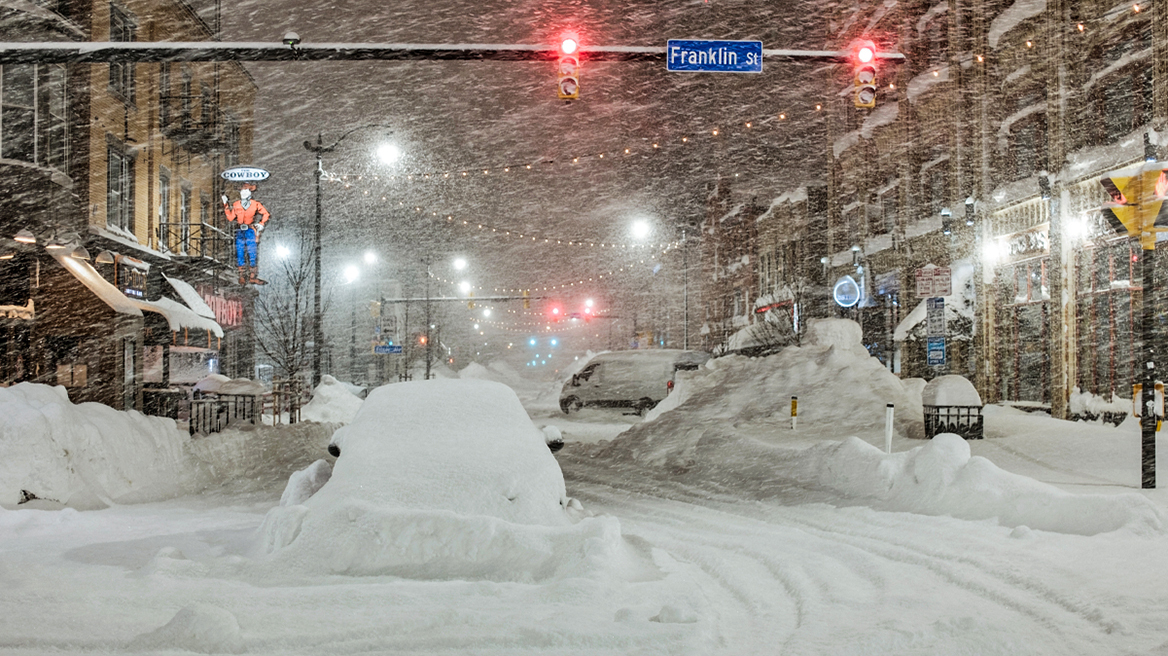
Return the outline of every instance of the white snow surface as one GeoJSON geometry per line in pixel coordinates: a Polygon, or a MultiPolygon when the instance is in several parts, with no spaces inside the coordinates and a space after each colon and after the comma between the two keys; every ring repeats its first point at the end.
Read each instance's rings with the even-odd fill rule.
{"type": "Polygon", "coordinates": [[[347,385],[339,382],[333,376],[325,374],[321,376],[321,382],[313,391],[312,399],[301,408],[301,420],[327,423],[350,423],[362,406],[363,400],[352,393],[347,385]]]}
{"type": "Polygon", "coordinates": [[[926,384],[922,393],[922,404],[926,406],[981,406],[982,402],[980,396],[972,383],[967,379],[959,375],[951,375],[937,376],[926,384]]]}
{"type": "Polygon", "coordinates": [[[138,636],[129,643],[128,650],[154,652],[177,649],[185,651],[210,654],[222,653],[239,654],[245,651],[239,625],[235,616],[228,611],[213,605],[199,603],[183,607],[170,622],[154,631],[138,636]]]}
{"type": "MultiPolygon", "coordinates": [[[[282,505],[269,512],[260,531],[259,549],[276,567],[354,575],[392,575],[431,579],[539,580],[585,573],[626,561],[618,522],[613,518],[585,518],[574,524],[560,468],[546,446],[543,432],[534,427],[514,392],[503,384],[479,380],[440,379],[382,386],[371,393],[352,422],[335,433],[331,441],[341,449],[330,479],[302,505],[282,505]]],[[[290,481],[286,496],[298,496],[299,481],[290,481]]]]}
{"type": "Polygon", "coordinates": [[[173,278],[163,274],[164,278],[175,291],[183,302],[198,315],[210,319],[215,319],[214,313],[194,287],[185,281],[178,278],[173,278]]]}

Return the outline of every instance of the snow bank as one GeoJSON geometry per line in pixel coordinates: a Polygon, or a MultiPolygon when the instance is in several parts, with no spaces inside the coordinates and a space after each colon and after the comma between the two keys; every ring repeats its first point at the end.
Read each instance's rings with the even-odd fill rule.
{"type": "Polygon", "coordinates": [[[192,604],[181,609],[170,622],[156,630],[136,637],[128,646],[128,650],[156,652],[163,650],[178,650],[208,654],[221,653],[239,654],[245,651],[239,625],[235,616],[227,610],[208,604],[192,604]]]}
{"type": "Polygon", "coordinates": [[[328,374],[322,375],[320,384],[314,389],[311,401],[301,408],[301,418],[306,421],[311,421],[323,423],[339,423],[343,424],[352,421],[363,403],[362,399],[352,393],[348,387],[328,374]]]}
{"type": "Polygon", "coordinates": [[[652,466],[674,470],[708,466],[726,459],[726,450],[743,452],[740,443],[748,439],[771,444],[818,435],[829,438],[862,432],[882,435],[886,403],[896,404],[896,431],[900,436],[923,437],[923,415],[918,387],[907,387],[864,349],[859,325],[850,320],[830,319],[811,322],[805,347],[791,346],[777,354],[763,358],[731,356],[710,360],[701,370],[677,372],[674,391],[646,416],[646,420],[627,431],[605,448],[610,457],[630,459],[652,466]],[[799,432],[789,431],[790,397],[799,397],[799,432]]]}
{"type": "Polygon", "coordinates": [[[833,490],[849,497],[873,500],[880,509],[950,516],[972,520],[995,519],[1004,526],[1029,528],[1065,533],[1091,535],[1127,528],[1140,532],[1163,531],[1163,515],[1149,500],[1137,494],[1102,495],[1098,494],[1072,494],[1033,479],[1004,471],[985,458],[970,455],[970,445],[958,435],[942,434],[920,447],[890,455],[855,437],[809,448],[791,457],[789,468],[799,476],[811,475],[806,482],[833,490]]]}
{"type": "Polygon", "coordinates": [[[0,503],[11,506],[21,502],[23,490],[39,498],[83,509],[102,507],[134,495],[159,498],[176,495],[190,479],[184,448],[189,436],[177,429],[174,420],[147,416],[134,411],[122,412],[98,403],[72,404],[64,388],[28,383],[21,383],[8,388],[0,388],[0,416],[4,417],[0,430],[0,503]]]}
{"type": "Polygon", "coordinates": [[[337,431],[332,441],[341,450],[330,480],[302,504],[271,509],[260,529],[257,548],[275,567],[354,575],[390,574],[418,578],[483,578],[495,580],[532,580],[583,573],[625,559],[618,521],[612,518],[586,518],[573,525],[571,512],[579,506],[567,498],[560,468],[545,444],[544,434],[532,424],[514,392],[503,384],[477,380],[434,380],[387,385],[373,391],[351,424],[337,431]]]}

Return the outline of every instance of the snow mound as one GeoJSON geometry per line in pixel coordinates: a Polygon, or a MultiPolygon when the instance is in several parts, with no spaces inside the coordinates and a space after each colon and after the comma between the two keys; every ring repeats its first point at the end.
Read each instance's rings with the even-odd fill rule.
{"type": "Polygon", "coordinates": [[[959,375],[944,375],[933,379],[926,384],[922,392],[922,404],[929,406],[982,406],[982,401],[976,389],[970,381],[959,375]]]}
{"type": "Polygon", "coordinates": [[[463,369],[458,372],[458,378],[463,379],[492,380],[496,377],[484,366],[475,362],[471,362],[463,369]]]}
{"type": "Polygon", "coordinates": [[[170,622],[156,630],[136,637],[127,647],[133,651],[181,650],[206,654],[223,653],[242,654],[245,649],[238,622],[235,616],[228,611],[211,605],[197,603],[182,608],[170,622]]]}
{"type": "Polygon", "coordinates": [[[923,437],[923,415],[918,387],[907,387],[861,346],[859,326],[850,320],[820,320],[813,324],[808,346],[789,346],[780,353],[763,358],[730,356],[709,360],[701,370],[676,372],[674,391],[639,424],[622,434],[605,449],[608,456],[675,471],[726,463],[727,470],[737,466],[736,458],[754,449],[739,448],[747,438],[769,444],[814,437],[837,439],[840,434],[869,434],[882,441],[886,404],[895,403],[895,430],[901,437],[923,437]],[[790,431],[790,397],[798,396],[798,431],[790,431]]]}
{"type": "Polygon", "coordinates": [[[313,421],[321,423],[346,423],[351,422],[363,403],[362,399],[352,393],[347,385],[326,374],[322,376],[320,384],[315,388],[311,401],[301,408],[301,419],[307,421],[313,421]]]}
{"type": "Polygon", "coordinates": [[[81,509],[100,508],[136,495],[158,498],[178,494],[187,478],[184,445],[190,438],[170,419],[146,416],[135,411],[123,412],[98,403],[73,404],[64,388],[28,383],[20,383],[0,390],[0,416],[4,417],[0,431],[0,504],[14,506],[30,495],[81,509]]]}
{"type": "Polygon", "coordinates": [[[806,449],[792,459],[792,470],[810,473],[811,479],[804,482],[830,489],[849,497],[875,500],[878,508],[932,515],[946,515],[971,520],[996,519],[1001,525],[1073,534],[1092,535],[1128,528],[1138,532],[1162,532],[1164,523],[1161,512],[1147,499],[1137,494],[1102,495],[1068,493],[1048,484],[1002,470],[983,457],[971,456],[969,444],[958,435],[941,434],[920,447],[890,455],[855,437],[806,449]]]}
{"type": "Polygon", "coordinates": [[[245,378],[239,379],[231,379],[221,383],[216,391],[217,394],[234,395],[250,395],[254,396],[263,395],[266,391],[264,384],[245,378]]]}
{"type": "Polygon", "coordinates": [[[231,380],[229,377],[221,374],[210,374],[197,382],[193,388],[197,391],[212,393],[216,393],[222,384],[231,380]]]}
{"type": "Polygon", "coordinates": [[[272,508],[260,529],[257,550],[277,567],[353,575],[390,574],[415,578],[455,579],[530,580],[580,574],[624,561],[626,555],[617,520],[589,516],[574,524],[560,468],[546,446],[544,434],[533,425],[513,391],[500,383],[476,380],[441,379],[383,386],[373,391],[351,423],[336,432],[332,441],[341,451],[330,479],[302,504],[272,508]]]}
{"type": "Polygon", "coordinates": [[[294,472],[290,477],[287,485],[280,499],[280,506],[287,506],[300,505],[318,491],[331,477],[333,467],[326,461],[321,459],[314,462],[305,469],[294,472]]]}

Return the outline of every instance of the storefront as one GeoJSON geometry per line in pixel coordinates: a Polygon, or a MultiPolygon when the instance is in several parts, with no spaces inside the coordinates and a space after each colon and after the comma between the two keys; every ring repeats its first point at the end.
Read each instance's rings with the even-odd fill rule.
{"type": "Polygon", "coordinates": [[[997,307],[995,348],[999,374],[998,383],[1000,398],[1006,401],[1045,405],[1050,403],[1048,351],[1050,316],[1049,257],[1049,224],[1043,224],[999,238],[1004,261],[995,269],[997,307]]]}
{"type": "Polygon", "coordinates": [[[1138,310],[1141,292],[1135,270],[1141,253],[1129,238],[1123,237],[1100,243],[1087,243],[1076,255],[1077,285],[1077,350],[1078,362],[1076,383],[1080,389],[1110,399],[1112,392],[1126,398],[1130,396],[1135,377],[1135,350],[1138,346],[1138,310]]]}

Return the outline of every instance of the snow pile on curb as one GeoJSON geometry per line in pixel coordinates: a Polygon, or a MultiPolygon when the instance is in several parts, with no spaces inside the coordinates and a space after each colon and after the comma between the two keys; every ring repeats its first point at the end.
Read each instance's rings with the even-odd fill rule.
{"type": "Polygon", "coordinates": [[[322,376],[320,384],[314,389],[311,401],[301,408],[301,419],[305,421],[312,421],[322,423],[346,423],[351,422],[363,403],[362,399],[352,393],[348,388],[333,377],[327,374],[322,376]]]}
{"type": "MultiPolygon", "coordinates": [[[[1079,387],[1075,386],[1072,391],[1069,401],[1069,412],[1074,415],[1090,415],[1098,417],[1111,413],[1118,414],[1130,414],[1133,409],[1132,399],[1125,399],[1112,392],[1110,401],[1093,393],[1082,391],[1079,387]]],[[[1157,403],[1162,399],[1157,398],[1157,403]]]]}
{"type": "Polygon", "coordinates": [[[942,434],[918,448],[889,455],[855,437],[812,447],[789,457],[786,469],[798,477],[811,477],[803,482],[833,490],[849,497],[874,500],[880,509],[978,520],[996,518],[1001,525],[1091,536],[1124,528],[1143,533],[1164,531],[1164,517],[1151,501],[1137,494],[1072,494],[1042,482],[1002,470],[983,457],[971,456],[969,444],[958,435],[942,434]]]}
{"type": "Polygon", "coordinates": [[[340,452],[330,480],[302,504],[272,508],[260,529],[257,549],[275,568],[355,575],[396,575],[414,578],[516,580],[526,581],[582,574],[621,563],[627,558],[618,522],[613,518],[585,518],[573,524],[579,503],[567,498],[562,474],[539,429],[535,428],[512,390],[501,383],[477,380],[432,380],[384,386],[373,391],[353,421],[333,435],[340,452]]]}
{"type": "Polygon", "coordinates": [[[0,431],[0,503],[11,506],[21,502],[23,490],[40,498],[82,509],[105,507],[112,502],[127,502],[130,497],[163,498],[181,493],[191,482],[185,459],[184,445],[189,439],[170,419],[146,416],[134,411],[122,412],[98,403],[72,404],[64,388],[28,383],[20,383],[8,388],[0,388],[0,415],[5,418],[0,431]]]}
{"type": "Polygon", "coordinates": [[[729,443],[742,440],[744,431],[757,440],[773,444],[785,438],[836,437],[841,434],[882,431],[886,403],[896,404],[896,433],[908,437],[923,437],[923,415],[920,396],[915,385],[907,387],[864,349],[860,341],[860,328],[853,320],[829,319],[812,322],[806,346],[792,346],[775,355],[762,358],[728,356],[710,360],[702,370],[677,372],[674,391],[640,423],[613,441],[608,453],[653,466],[679,469],[727,458],[717,453],[729,443]],[[789,430],[791,396],[799,396],[798,433],[789,430]]]}

